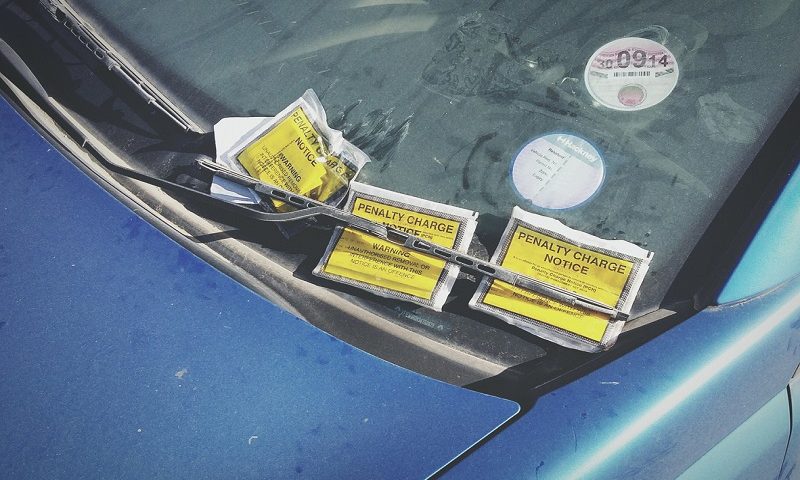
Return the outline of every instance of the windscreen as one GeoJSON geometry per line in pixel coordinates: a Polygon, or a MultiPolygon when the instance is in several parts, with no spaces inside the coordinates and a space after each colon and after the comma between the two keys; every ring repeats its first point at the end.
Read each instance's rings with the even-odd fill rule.
{"type": "Polygon", "coordinates": [[[800,48],[800,6],[791,0],[743,1],[495,1],[347,0],[291,2],[146,0],[134,2],[75,0],[69,3],[206,129],[227,116],[259,116],[275,114],[311,88],[319,95],[331,125],[373,158],[358,177],[364,183],[479,212],[477,239],[489,258],[515,205],[605,239],[624,239],[655,253],[632,314],[637,315],[657,308],[696,243],[799,89],[800,65],[792,54],[800,48]]]}

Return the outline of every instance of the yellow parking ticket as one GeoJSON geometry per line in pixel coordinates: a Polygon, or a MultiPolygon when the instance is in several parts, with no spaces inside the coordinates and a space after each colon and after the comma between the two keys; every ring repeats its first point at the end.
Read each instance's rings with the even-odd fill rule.
{"type": "MultiPolygon", "coordinates": [[[[348,166],[338,157],[330,153],[327,141],[320,133],[309,119],[302,107],[298,105],[284,119],[280,120],[238,152],[235,157],[250,175],[266,183],[324,202],[335,193],[347,185],[356,174],[356,170],[348,166]]],[[[282,202],[274,201],[277,210],[283,210],[287,207],[282,202]]]]}
{"type": "MultiPolygon", "coordinates": [[[[341,227],[336,230],[325,254],[314,272],[318,276],[365,289],[383,296],[410,301],[438,310],[443,304],[458,274],[458,266],[426,254],[414,251],[354,229],[341,227]]],[[[423,238],[434,244],[466,252],[476,225],[474,212],[413,197],[353,182],[346,208],[358,216],[423,238]]]]}
{"type": "MultiPolygon", "coordinates": [[[[493,261],[513,271],[558,287],[617,309],[628,314],[649,265],[651,253],[631,243],[619,240],[608,241],[567,227],[553,219],[529,213],[515,207],[511,220],[493,257],[493,261]]],[[[549,340],[572,347],[587,350],[605,349],[611,346],[620,332],[624,322],[611,319],[609,315],[578,307],[496,280],[484,279],[470,303],[473,308],[484,311],[549,340]]]]}

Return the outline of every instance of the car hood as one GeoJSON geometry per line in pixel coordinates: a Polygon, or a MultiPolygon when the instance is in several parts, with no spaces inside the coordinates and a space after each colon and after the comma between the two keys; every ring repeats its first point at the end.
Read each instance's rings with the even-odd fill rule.
{"type": "Polygon", "coordinates": [[[12,477],[187,478],[320,476],[331,477],[423,477],[431,474],[519,412],[517,403],[445,384],[398,367],[356,349],[276,307],[211,266],[152,226],[92,181],[46,141],[0,99],[0,172],[4,181],[0,193],[0,290],[4,295],[0,325],[0,381],[4,426],[0,441],[1,469],[12,477]]]}

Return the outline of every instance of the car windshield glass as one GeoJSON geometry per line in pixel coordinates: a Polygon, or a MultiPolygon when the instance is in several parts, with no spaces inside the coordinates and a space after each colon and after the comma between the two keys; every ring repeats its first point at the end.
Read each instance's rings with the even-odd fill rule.
{"type": "Polygon", "coordinates": [[[514,205],[560,220],[569,226],[605,238],[625,239],[656,253],[632,314],[640,314],[657,308],[694,246],[797,92],[800,64],[790,53],[800,48],[800,6],[791,0],[698,2],[690,1],[601,2],[567,1],[449,1],[327,0],[302,2],[149,0],[134,2],[75,0],[69,4],[206,130],[222,117],[275,114],[312,87],[320,97],[332,125],[373,158],[360,175],[361,182],[480,212],[477,237],[488,253],[494,249],[514,205]],[[547,154],[554,146],[572,150],[568,163],[547,154]]]}

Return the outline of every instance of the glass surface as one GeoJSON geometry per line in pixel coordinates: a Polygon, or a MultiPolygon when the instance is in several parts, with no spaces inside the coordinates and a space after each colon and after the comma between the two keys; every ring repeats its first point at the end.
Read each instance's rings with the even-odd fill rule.
{"type": "MultiPolygon", "coordinates": [[[[800,7],[793,0],[608,2],[363,0],[290,2],[153,0],[133,2],[74,0],[69,3],[206,128],[225,116],[274,114],[312,87],[320,96],[332,126],[373,157],[359,179],[363,182],[480,212],[478,237],[488,254],[494,249],[514,205],[561,220],[570,226],[604,238],[622,238],[656,252],[633,312],[634,316],[657,308],[694,245],[799,89],[800,63],[794,54],[800,47],[800,7]],[[642,37],[661,43],[674,55],[680,73],[673,91],[657,104],[636,111],[619,111],[602,105],[586,90],[584,68],[599,48],[622,37],[642,37]],[[524,195],[529,185],[511,175],[514,158],[532,140],[553,132],[567,132],[593,145],[605,164],[599,191],[568,210],[536,207],[524,195]]],[[[636,103],[640,90],[630,87],[619,94],[636,103]]]]}

